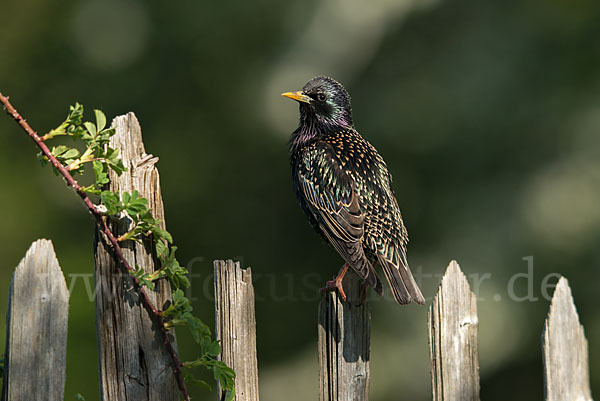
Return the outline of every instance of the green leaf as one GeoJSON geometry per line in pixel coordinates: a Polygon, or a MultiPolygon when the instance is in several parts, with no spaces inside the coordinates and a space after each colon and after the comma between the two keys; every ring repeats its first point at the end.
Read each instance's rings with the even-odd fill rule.
{"type": "Polygon", "coordinates": [[[121,203],[117,195],[111,191],[102,191],[100,195],[101,202],[105,205],[107,209],[107,213],[110,215],[114,215],[120,212],[123,208],[121,203]]]}
{"type": "Polygon", "coordinates": [[[137,265],[136,266],[136,270],[129,273],[137,279],[139,284],[147,287],[151,290],[154,290],[154,283],[153,283],[151,275],[148,273],[142,268],[137,265]]]}
{"type": "MultiPolygon", "coordinates": [[[[149,200],[139,197],[139,192],[135,189],[132,194],[125,192],[123,194],[123,204],[125,209],[130,216],[136,221],[140,220],[140,215],[146,215],[148,211],[147,205],[149,200]]],[[[151,231],[151,227],[144,225],[142,231],[151,231]]]]}
{"type": "Polygon", "coordinates": [[[191,312],[192,310],[191,302],[185,297],[184,293],[181,289],[177,289],[172,295],[172,302],[167,309],[162,312],[162,315],[166,317],[179,316],[186,312],[191,312]]]}
{"type": "MultiPolygon", "coordinates": [[[[213,367],[213,376],[216,381],[220,381],[221,374],[221,370],[219,366],[215,365],[213,367]]],[[[223,383],[220,384],[223,386],[223,383]]]]}
{"type": "Polygon", "coordinates": [[[70,106],[70,111],[68,115],[67,119],[65,122],[72,125],[80,125],[81,123],[82,118],[84,110],[83,105],[77,103],[74,105],[70,106]]]}
{"type": "Polygon", "coordinates": [[[212,341],[205,347],[203,347],[203,351],[207,354],[213,357],[217,357],[221,352],[221,347],[218,341],[212,341]]]}
{"type": "Polygon", "coordinates": [[[110,168],[119,176],[125,171],[128,169],[124,166],[124,165],[121,159],[117,159],[116,161],[111,160],[107,160],[107,162],[110,168]]]}
{"type": "Polygon", "coordinates": [[[92,137],[95,137],[97,134],[96,126],[93,123],[89,122],[85,122],[84,125],[89,133],[90,133],[92,137]]]}
{"type": "Polygon", "coordinates": [[[162,263],[162,267],[171,284],[176,288],[182,287],[189,287],[190,283],[186,276],[188,274],[188,270],[180,265],[175,257],[175,253],[178,247],[175,246],[171,246],[170,252],[163,254],[160,259],[162,263]]]}
{"type": "Polygon", "coordinates": [[[75,394],[74,398],[76,399],[74,400],[81,401],[85,401],[85,398],[80,393],[76,393],[78,394],[75,394]]]}
{"type": "Polygon", "coordinates": [[[166,240],[169,244],[173,244],[173,239],[171,235],[168,231],[164,230],[157,225],[152,229],[152,231],[156,239],[162,239],[166,240]]]}
{"type": "Polygon", "coordinates": [[[80,155],[79,150],[74,148],[71,148],[69,149],[61,155],[62,158],[67,159],[74,159],[78,157],[80,155]]]}
{"type": "Polygon", "coordinates": [[[191,312],[192,311],[184,313],[181,317],[187,324],[191,334],[195,342],[199,344],[203,336],[210,336],[211,334],[210,328],[205,324],[198,318],[192,315],[191,312]]]}
{"type": "Polygon", "coordinates": [[[60,145],[59,146],[53,147],[51,151],[52,155],[56,156],[54,157],[59,157],[69,150],[68,146],[60,145]]]}
{"type": "Polygon", "coordinates": [[[189,374],[185,374],[184,377],[184,381],[187,383],[195,385],[203,388],[207,390],[212,391],[212,387],[206,382],[205,381],[200,379],[196,379],[193,375],[189,374]]]}
{"type": "Polygon", "coordinates": [[[155,242],[156,250],[157,257],[160,258],[167,252],[168,252],[168,249],[165,243],[161,240],[155,242]]]}
{"type": "Polygon", "coordinates": [[[147,199],[143,198],[141,198],[126,205],[126,209],[129,214],[133,216],[134,215],[138,215],[145,211],[147,208],[147,203],[148,203],[147,199]]]}
{"type": "Polygon", "coordinates": [[[182,290],[178,289],[173,294],[173,301],[166,310],[161,313],[165,317],[174,317],[171,321],[167,322],[168,326],[183,325],[187,325],[196,343],[200,343],[202,338],[211,336],[211,329],[199,319],[192,315],[193,308],[192,308],[190,300],[185,297],[182,290]]]}
{"type": "Polygon", "coordinates": [[[73,134],[74,138],[80,138],[82,139],[89,145],[93,139],[93,136],[86,130],[82,127],[80,126],[75,128],[75,132],[73,134]]]}
{"type": "Polygon", "coordinates": [[[227,391],[227,395],[226,396],[225,401],[233,401],[235,398],[235,388],[231,388],[233,389],[227,391]]]}
{"type": "Polygon", "coordinates": [[[236,376],[234,371],[230,368],[222,361],[217,361],[214,368],[215,370],[215,376],[218,370],[218,379],[216,378],[220,382],[222,387],[227,390],[233,390],[235,386],[235,382],[234,380],[236,376]]]}
{"type": "Polygon", "coordinates": [[[107,173],[105,164],[100,161],[97,161],[97,160],[92,162],[93,169],[95,174],[96,182],[97,185],[102,186],[106,184],[110,181],[107,173]]]}
{"type": "Polygon", "coordinates": [[[115,128],[109,128],[103,130],[98,133],[97,140],[102,143],[107,143],[112,136],[115,135],[116,132],[115,128]]]}
{"type": "MultiPolygon", "coordinates": [[[[179,285],[182,287],[186,288],[190,287],[191,284],[187,276],[179,276],[179,285]]],[[[188,273],[187,268],[185,271],[186,275],[188,273]]]]}
{"type": "Polygon", "coordinates": [[[78,103],[76,105],[70,106],[69,113],[65,121],[56,128],[52,130],[45,135],[44,134],[45,140],[51,139],[56,136],[63,135],[70,135],[76,138],[79,134],[81,130],[81,120],[83,113],[83,106],[78,103]]]}
{"type": "Polygon", "coordinates": [[[96,119],[96,123],[97,131],[100,132],[105,128],[106,124],[106,118],[104,113],[100,110],[95,109],[94,111],[96,119]]]}
{"type": "MultiPolygon", "coordinates": [[[[155,287],[153,281],[149,278],[145,276],[144,276],[139,279],[139,282],[147,287],[151,290],[153,291],[155,287]]],[[[147,272],[146,274],[149,276],[149,275],[147,272]]]]}

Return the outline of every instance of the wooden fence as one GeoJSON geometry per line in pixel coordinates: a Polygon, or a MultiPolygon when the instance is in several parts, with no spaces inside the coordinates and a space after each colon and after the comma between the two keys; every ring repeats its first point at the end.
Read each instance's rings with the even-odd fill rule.
{"type": "MultiPolygon", "coordinates": [[[[102,234],[96,230],[94,246],[95,258],[96,321],[98,340],[100,387],[100,401],[129,400],[160,401],[178,399],[178,388],[172,370],[172,361],[164,346],[159,346],[162,342],[147,311],[138,301],[130,275],[124,272],[115,260],[111,246],[104,240],[102,234]]],[[[162,221],[165,229],[164,210],[161,195],[158,171],[154,165],[159,159],[145,152],[140,125],[134,114],[130,113],[114,119],[113,124],[117,132],[111,139],[110,147],[118,149],[127,171],[118,176],[111,170],[109,189],[120,193],[137,191],[148,200],[154,217],[162,221]]],[[[139,266],[151,274],[160,267],[150,241],[142,244],[129,240],[123,247],[123,253],[130,266],[139,266]]],[[[147,291],[153,304],[162,307],[171,297],[170,286],[158,282],[157,291],[147,291]]],[[[130,219],[120,219],[111,223],[111,229],[120,236],[130,229],[130,219]]],[[[175,344],[175,332],[171,331],[172,336],[175,344]]]]}
{"type": "MultiPolygon", "coordinates": [[[[63,400],[66,365],[66,348],[69,293],[50,241],[35,241],[15,271],[10,285],[2,401],[39,400],[63,400]]],[[[111,251],[97,234],[95,245],[96,301],[101,400],[172,401],[179,399],[168,356],[162,347],[157,347],[157,338],[150,319],[136,298],[127,274],[121,274],[113,260],[111,251]]],[[[478,324],[476,298],[458,264],[453,261],[449,265],[429,310],[429,335],[433,401],[479,401],[479,372],[477,342],[478,324]]],[[[343,283],[351,303],[343,303],[336,293],[328,293],[318,305],[319,392],[321,401],[368,401],[370,374],[370,316],[367,302],[358,305],[360,283],[356,275],[348,273],[343,283]]],[[[251,270],[231,261],[214,261],[216,334],[222,345],[221,359],[236,370],[236,401],[255,401],[259,400],[254,299],[251,270]]],[[[588,347],[567,280],[561,277],[556,287],[542,335],[545,397],[548,401],[591,401],[588,364],[588,347]]],[[[129,172],[121,177],[112,177],[112,188],[125,191],[136,189],[150,201],[156,217],[164,220],[158,173],[154,167],[155,158],[145,153],[137,120],[131,113],[112,122],[118,128],[112,144],[119,148],[129,172]]],[[[154,271],[156,261],[147,247],[133,243],[126,253],[127,259],[148,271],[154,271]]],[[[164,285],[154,296],[153,302],[161,306],[170,296],[170,289],[164,285]]],[[[123,226],[114,226],[115,230],[125,230],[123,226]]]]}

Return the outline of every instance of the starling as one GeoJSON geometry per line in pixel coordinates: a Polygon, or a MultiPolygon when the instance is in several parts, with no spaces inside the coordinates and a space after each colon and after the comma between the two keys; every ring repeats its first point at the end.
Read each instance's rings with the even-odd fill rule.
{"type": "Polygon", "coordinates": [[[383,295],[382,283],[375,270],[375,264],[379,263],[388,281],[395,299],[400,304],[407,304],[412,301],[424,305],[424,299],[410,271],[406,256],[406,247],[408,236],[392,187],[392,178],[384,161],[375,148],[360,135],[354,127],[351,114],[350,96],[341,84],[329,77],[316,77],[308,82],[301,91],[281,94],[299,102],[300,119],[298,128],[292,133],[290,140],[290,155],[294,188],[299,202],[313,227],[335,248],[346,262],[335,279],[328,282],[323,290],[328,291],[338,290],[342,298],[346,299],[341,282],[349,267],[365,281],[365,289],[370,285],[378,294],[383,295]]]}

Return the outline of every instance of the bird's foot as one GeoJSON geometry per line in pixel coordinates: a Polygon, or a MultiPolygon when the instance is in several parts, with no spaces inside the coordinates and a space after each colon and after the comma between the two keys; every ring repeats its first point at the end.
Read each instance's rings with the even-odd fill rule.
{"type": "Polygon", "coordinates": [[[323,295],[324,294],[328,292],[332,292],[337,290],[344,302],[347,302],[347,298],[342,285],[342,281],[343,280],[338,277],[337,277],[333,280],[327,281],[325,287],[321,288],[320,291],[323,295]]]}

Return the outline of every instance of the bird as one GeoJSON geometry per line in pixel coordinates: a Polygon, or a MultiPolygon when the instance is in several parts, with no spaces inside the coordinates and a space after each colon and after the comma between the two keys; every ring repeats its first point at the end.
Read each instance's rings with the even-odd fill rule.
{"type": "Polygon", "coordinates": [[[379,295],[383,295],[382,283],[375,269],[377,263],[381,266],[396,302],[402,305],[413,302],[423,305],[425,301],[408,265],[406,251],[408,235],[392,186],[392,177],[384,160],[375,148],[358,133],[353,122],[350,95],[340,83],[330,77],[320,76],[310,80],[300,91],[286,92],[281,95],[299,102],[299,124],[290,136],[289,151],[293,184],[298,201],[313,228],[330,244],[335,248],[345,262],[335,279],[327,282],[322,291],[338,291],[343,300],[347,301],[341,281],[350,267],[363,281],[363,289],[373,288],[379,295]]]}

